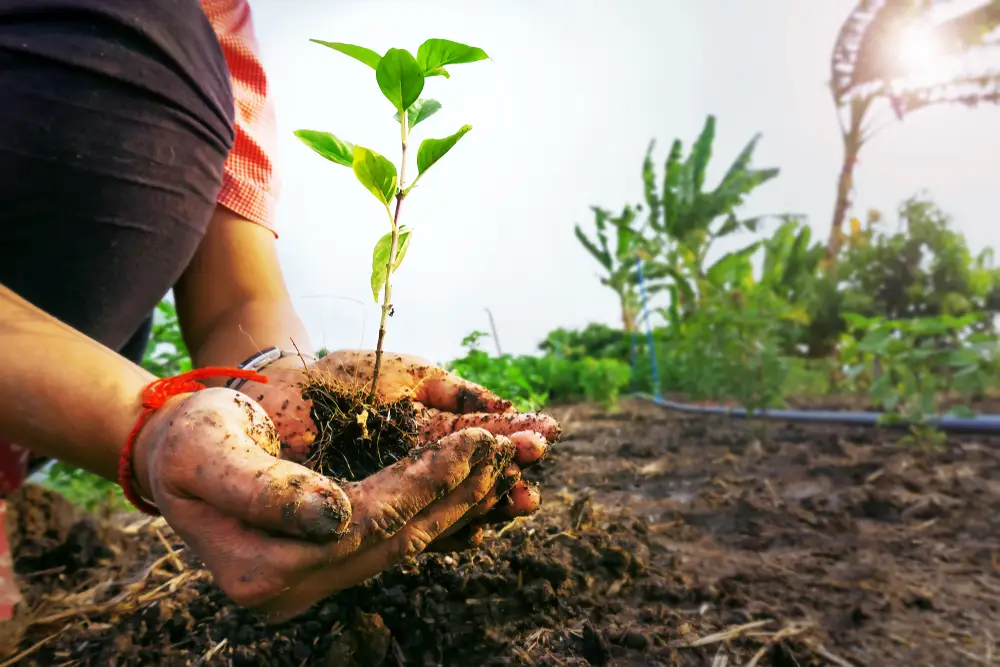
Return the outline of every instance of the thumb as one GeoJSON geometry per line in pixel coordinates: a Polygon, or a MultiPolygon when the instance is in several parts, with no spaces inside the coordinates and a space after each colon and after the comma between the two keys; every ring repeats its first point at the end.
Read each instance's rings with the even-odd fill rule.
{"type": "Polygon", "coordinates": [[[276,458],[268,451],[277,453],[277,437],[273,423],[261,407],[237,392],[220,388],[203,390],[191,396],[180,411],[184,418],[174,419],[159,449],[170,454],[161,461],[164,467],[157,476],[169,485],[167,491],[179,496],[199,499],[226,514],[259,528],[318,541],[336,539],[348,529],[352,514],[350,501],[342,489],[331,480],[298,464],[276,458]]]}

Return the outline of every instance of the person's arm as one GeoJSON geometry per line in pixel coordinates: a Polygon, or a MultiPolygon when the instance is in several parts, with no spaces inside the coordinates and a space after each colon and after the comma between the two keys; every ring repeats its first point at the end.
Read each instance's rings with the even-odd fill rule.
{"type": "Polygon", "coordinates": [[[291,349],[292,340],[303,354],[313,353],[306,331],[292,305],[278,261],[274,234],[265,227],[244,219],[220,205],[199,248],[174,290],[179,320],[185,340],[196,366],[233,366],[264,348],[275,346],[291,349]]]}
{"type": "Polygon", "coordinates": [[[3,370],[0,374],[0,439],[15,443],[39,455],[53,458],[81,467],[112,481],[116,480],[118,460],[129,434],[142,410],[141,400],[144,387],[156,378],[145,370],[32,305],[4,286],[0,286],[0,354],[3,360],[3,370]]]}
{"type": "Polygon", "coordinates": [[[292,341],[305,354],[313,353],[308,337],[292,306],[280,269],[275,248],[274,211],[279,182],[274,166],[277,141],[273,103],[253,27],[252,12],[246,0],[202,0],[203,9],[219,39],[230,74],[234,100],[234,144],[226,160],[216,212],[198,252],[175,289],[181,327],[196,365],[233,365],[271,345],[289,349],[292,341]]]}

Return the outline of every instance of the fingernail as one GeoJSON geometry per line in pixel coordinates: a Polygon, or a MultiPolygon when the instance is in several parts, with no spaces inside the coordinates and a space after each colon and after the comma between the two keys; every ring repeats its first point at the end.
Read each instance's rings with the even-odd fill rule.
{"type": "Polygon", "coordinates": [[[311,506],[312,512],[296,512],[301,530],[307,538],[325,540],[339,540],[346,533],[349,526],[352,514],[349,504],[345,506],[344,497],[340,494],[322,490],[316,492],[306,506],[311,506]]]}
{"type": "Polygon", "coordinates": [[[486,460],[496,455],[496,444],[493,438],[487,436],[483,436],[477,445],[469,460],[470,468],[474,467],[486,460]]]}

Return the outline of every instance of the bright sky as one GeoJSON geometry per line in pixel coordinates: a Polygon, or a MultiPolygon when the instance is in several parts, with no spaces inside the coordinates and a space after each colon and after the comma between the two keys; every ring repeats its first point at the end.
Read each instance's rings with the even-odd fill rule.
{"type": "MultiPolygon", "coordinates": [[[[429,79],[423,95],[441,100],[444,109],[417,128],[415,139],[447,136],[467,122],[475,127],[425,178],[405,203],[401,221],[416,230],[408,257],[394,278],[395,315],[390,321],[386,347],[443,362],[460,353],[460,340],[473,329],[489,330],[486,308],[493,310],[504,352],[531,353],[549,329],[619,322],[615,296],[597,282],[598,265],[572,237],[574,223],[590,224],[592,204],[614,209],[641,199],[640,164],[650,138],[657,138],[659,163],[675,136],[690,144],[710,112],[717,116],[716,156],[709,177],[716,180],[755,132],[763,132],[755,164],[782,168],[782,176],[762,188],[745,212],[797,212],[806,214],[817,233],[826,238],[841,155],[840,138],[828,90],[829,60],[835,35],[854,0],[672,0],[405,0],[250,0],[277,106],[284,187],[279,214],[280,252],[288,283],[316,344],[332,348],[374,346],[379,314],[368,287],[372,245],[389,228],[384,212],[348,169],[328,163],[300,144],[291,132],[301,128],[326,130],[397,160],[398,127],[369,67],[307,41],[312,38],[361,44],[381,53],[392,46],[415,50],[426,37],[442,37],[483,47],[493,60],[451,68],[452,79],[429,79]]],[[[900,201],[921,189],[928,190],[978,248],[1000,244],[995,192],[1000,173],[1000,115],[993,106],[974,110],[940,108],[923,111],[883,131],[864,151],[856,174],[858,210],[875,207],[892,214],[900,201]]]]}

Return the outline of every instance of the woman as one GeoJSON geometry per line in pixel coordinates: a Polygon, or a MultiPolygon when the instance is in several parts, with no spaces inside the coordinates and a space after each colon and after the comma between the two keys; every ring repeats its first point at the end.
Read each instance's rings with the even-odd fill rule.
{"type": "MultiPolygon", "coordinates": [[[[18,487],[27,471],[28,456],[62,459],[134,489],[136,505],[161,514],[205,563],[230,598],[280,619],[292,617],[336,590],[352,586],[427,548],[450,549],[475,544],[481,524],[535,511],[538,492],[519,480],[520,467],[540,459],[559,427],[545,415],[512,416],[507,402],[432,366],[412,374],[413,358],[389,356],[378,389],[389,398],[406,393],[429,409],[422,441],[441,443],[395,468],[343,488],[297,464],[315,435],[307,404],[293,383],[304,362],[341,375],[371,372],[370,354],[343,352],[312,362],[307,335],[291,304],[277,260],[272,214],[276,191],[271,155],[276,141],[266,79],[258,59],[246,0],[0,0],[0,344],[5,368],[0,383],[0,442],[0,464],[0,496],[18,487]],[[142,397],[154,378],[137,365],[148,343],[152,310],[172,287],[184,336],[197,367],[237,367],[247,361],[265,377],[228,389],[225,377],[206,379],[202,392],[182,387],[150,408],[142,397]],[[274,417],[285,460],[272,458],[268,412],[274,417]],[[498,469],[504,450],[514,450],[516,464],[498,469]],[[306,358],[288,352],[294,343],[306,358]]],[[[9,557],[0,553],[0,621],[14,614],[9,557]]]]}

